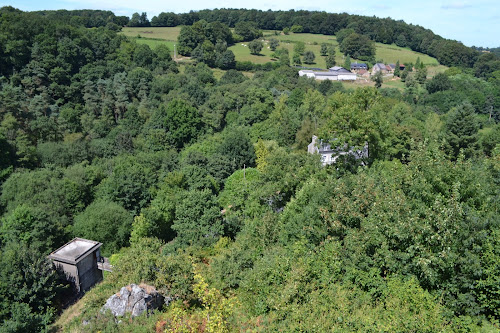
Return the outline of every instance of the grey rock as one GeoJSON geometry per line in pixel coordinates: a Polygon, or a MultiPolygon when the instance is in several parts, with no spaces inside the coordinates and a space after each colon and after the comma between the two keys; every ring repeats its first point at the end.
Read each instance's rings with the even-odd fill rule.
{"type": "Polygon", "coordinates": [[[163,296],[157,292],[154,287],[146,285],[139,286],[135,284],[132,284],[121,288],[120,292],[110,297],[101,310],[103,312],[109,309],[115,317],[120,317],[130,312],[132,317],[138,316],[145,312],[149,313],[166,303],[163,296]]]}

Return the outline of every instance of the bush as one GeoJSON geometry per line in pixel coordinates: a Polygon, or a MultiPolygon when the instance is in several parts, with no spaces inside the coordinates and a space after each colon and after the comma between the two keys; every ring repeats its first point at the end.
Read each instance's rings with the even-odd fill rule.
{"type": "Polygon", "coordinates": [[[75,236],[98,241],[103,243],[102,250],[103,255],[109,255],[117,251],[122,247],[128,245],[133,217],[130,213],[121,206],[116,203],[109,201],[99,200],[89,205],[85,211],[75,217],[75,222],[73,228],[73,233],[75,236]]]}
{"type": "Polygon", "coordinates": [[[248,61],[240,62],[242,61],[237,61],[235,67],[237,71],[250,71],[254,69],[254,65],[252,62],[248,61]]]}

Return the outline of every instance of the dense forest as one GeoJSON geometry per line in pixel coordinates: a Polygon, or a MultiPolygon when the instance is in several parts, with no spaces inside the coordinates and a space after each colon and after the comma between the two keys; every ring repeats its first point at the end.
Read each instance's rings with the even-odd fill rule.
{"type": "Polygon", "coordinates": [[[23,12],[11,7],[0,8],[0,332],[70,331],[75,332],[175,332],[282,331],[487,332],[500,330],[500,60],[494,52],[484,53],[444,39],[423,28],[388,19],[299,11],[211,10],[181,14],[163,13],[149,21],[145,15],[134,15],[130,20],[106,11],[63,11],[23,12]],[[153,49],[117,33],[122,26],[138,20],[141,24],[202,26],[204,30],[193,50],[216,34],[230,41],[237,37],[229,28],[280,29],[300,24],[305,32],[335,34],[346,28],[380,42],[402,44],[435,57],[449,69],[430,78],[408,69],[404,89],[364,87],[299,77],[296,69],[281,61],[263,71],[244,72],[229,68],[217,77],[201,55],[193,61],[177,63],[163,44],[153,49]],[[75,236],[103,242],[102,252],[115,268],[76,304],[62,312],[71,291],[46,256],[75,236]],[[155,314],[119,321],[100,311],[107,298],[129,283],[149,283],[173,301],[155,314]],[[369,148],[368,156],[358,160],[344,154],[335,164],[323,166],[319,155],[306,153],[313,134],[337,147],[369,148]]]}

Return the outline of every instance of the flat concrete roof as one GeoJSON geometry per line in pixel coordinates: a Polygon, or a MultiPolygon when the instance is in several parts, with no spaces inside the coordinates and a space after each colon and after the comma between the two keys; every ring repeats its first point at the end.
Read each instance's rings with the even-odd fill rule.
{"type": "Polygon", "coordinates": [[[85,257],[89,253],[93,252],[102,246],[102,243],[95,241],[79,238],[75,238],[58,249],[52,252],[49,256],[52,260],[60,261],[71,264],[75,264],[85,257]]]}

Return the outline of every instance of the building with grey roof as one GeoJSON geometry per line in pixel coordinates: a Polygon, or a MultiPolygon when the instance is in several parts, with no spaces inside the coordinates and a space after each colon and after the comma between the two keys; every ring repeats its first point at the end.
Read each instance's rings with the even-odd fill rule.
{"type": "Polygon", "coordinates": [[[63,272],[67,280],[73,284],[78,293],[89,289],[98,282],[102,280],[103,276],[102,271],[98,268],[98,264],[101,260],[100,249],[102,243],[90,240],[79,238],[75,238],[51,253],[48,257],[54,264],[57,270],[63,272]]]}
{"type": "Polygon", "coordinates": [[[356,80],[356,74],[351,72],[343,67],[338,66],[334,66],[327,71],[323,71],[301,70],[299,72],[299,76],[305,76],[309,78],[313,78],[317,80],[323,80],[346,81],[352,81],[356,80]]]}
{"type": "Polygon", "coordinates": [[[372,71],[372,75],[373,75],[380,71],[382,74],[386,74],[388,71],[386,65],[382,63],[377,63],[373,66],[372,71]]]}

